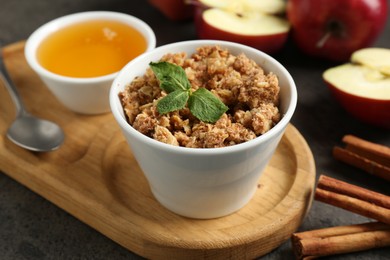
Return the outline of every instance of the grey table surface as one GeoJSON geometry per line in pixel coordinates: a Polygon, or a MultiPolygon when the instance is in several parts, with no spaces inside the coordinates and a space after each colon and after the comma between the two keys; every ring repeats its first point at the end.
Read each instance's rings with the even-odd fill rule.
{"type": "MultiPolygon", "coordinates": [[[[10,178],[0,171],[0,259],[142,259],[140,257],[117,244],[64,211],[10,178]]],[[[389,131],[361,123],[350,116],[336,103],[321,79],[322,71],[336,64],[307,57],[298,51],[290,41],[283,50],[274,56],[289,70],[297,84],[299,97],[297,109],[292,121],[307,141],[314,155],[318,175],[324,174],[386,194],[390,196],[390,184],[337,161],[331,157],[332,146],[339,144],[343,135],[350,133],[375,142],[390,145],[390,136],[389,131]]],[[[139,17],[148,23],[156,33],[158,45],[185,40],[196,39],[193,22],[171,22],[143,0],[0,0],[0,44],[5,45],[27,38],[37,27],[54,18],[76,12],[94,10],[107,10],[123,12],[139,17]]],[[[298,230],[307,230],[325,227],[366,222],[370,219],[327,205],[314,201],[311,210],[298,230]]],[[[390,259],[390,247],[362,252],[329,257],[325,259],[390,259]]],[[[293,259],[290,242],[286,241],[279,247],[261,259],[293,259]]],[[[389,18],[385,31],[374,45],[390,48],[390,23],[389,18]]],[[[2,100],[10,97],[0,97],[2,100]]]]}

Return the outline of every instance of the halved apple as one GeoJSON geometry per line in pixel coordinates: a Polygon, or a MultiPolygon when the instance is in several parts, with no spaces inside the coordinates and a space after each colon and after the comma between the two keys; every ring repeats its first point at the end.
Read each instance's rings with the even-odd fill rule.
{"type": "MultiPolygon", "coordinates": [[[[328,86],[335,97],[350,114],[364,122],[383,127],[390,128],[390,76],[382,73],[377,69],[379,65],[375,61],[372,64],[370,59],[363,58],[361,61],[358,55],[361,64],[355,64],[349,63],[330,68],[323,73],[323,79],[328,86]],[[365,64],[371,64],[366,67],[365,64]]],[[[372,57],[369,52],[363,55],[369,55],[366,57],[372,57]]],[[[372,53],[375,55],[375,51],[372,53]]]]}
{"type": "Polygon", "coordinates": [[[288,20],[280,16],[267,13],[279,12],[283,12],[285,5],[284,1],[280,1],[283,5],[277,8],[272,6],[272,1],[264,1],[264,5],[256,4],[262,1],[254,1],[256,0],[245,1],[229,0],[231,1],[211,0],[198,0],[202,3],[203,7],[197,6],[195,13],[195,20],[198,37],[204,39],[217,39],[237,42],[248,45],[268,53],[275,53],[283,47],[287,39],[290,26],[288,20]],[[267,2],[270,6],[267,10],[267,2]],[[204,6],[210,7],[205,9],[204,6]]]}

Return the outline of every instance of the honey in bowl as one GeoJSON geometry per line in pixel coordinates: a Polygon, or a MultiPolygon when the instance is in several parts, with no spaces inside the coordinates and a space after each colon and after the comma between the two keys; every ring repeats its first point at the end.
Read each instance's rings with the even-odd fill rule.
{"type": "Polygon", "coordinates": [[[140,32],[128,25],[120,22],[109,20],[91,20],[70,25],[59,30],[51,34],[45,39],[41,43],[37,51],[37,57],[40,64],[49,71],[64,76],[81,78],[96,77],[102,76],[117,72],[127,63],[145,51],[147,47],[147,42],[140,32]]]}

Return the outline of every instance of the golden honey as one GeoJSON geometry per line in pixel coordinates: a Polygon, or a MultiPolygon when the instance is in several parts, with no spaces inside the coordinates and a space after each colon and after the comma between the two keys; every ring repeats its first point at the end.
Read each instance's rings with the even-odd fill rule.
{"type": "Polygon", "coordinates": [[[51,34],[45,39],[41,43],[37,51],[38,61],[43,67],[52,72],[63,76],[84,78],[87,77],[96,77],[110,74],[119,71],[123,66],[146,50],[147,44],[145,39],[140,32],[130,26],[120,22],[109,20],[92,20],[78,23],[65,27],[51,34]]]}

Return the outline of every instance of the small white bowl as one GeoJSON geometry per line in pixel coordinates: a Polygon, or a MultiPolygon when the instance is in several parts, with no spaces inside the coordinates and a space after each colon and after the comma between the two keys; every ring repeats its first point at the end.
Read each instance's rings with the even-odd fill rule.
{"type": "Polygon", "coordinates": [[[25,56],[28,63],[33,70],[39,75],[42,80],[56,97],[56,98],[72,111],[84,114],[98,114],[110,111],[109,100],[108,102],[109,90],[111,85],[118,72],[98,77],[84,78],[69,77],[56,74],[49,71],[39,64],[37,57],[37,50],[43,40],[52,33],[70,25],[84,21],[95,20],[112,20],[121,22],[134,28],[140,32],[146,40],[147,44],[146,52],[155,48],[156,42],[156,38],[154,33],[150,27],[143,21],[133,16],[121,13],[105,11],[92,11],[90,12],[84,12],[67,15],[53,20],[43,25],[33,32],[27,40],[25,47],[25,56]]]}
{"type": "Polygon", "coordinates": [[[283,66],[270,56],[256,49],[236,43],[212,40],[196,40],[192,41],[180,42],[159,47],[138,57],[125,66],[114,80],[110,93],[110,104],[112,112],[120,127],[136,159],[144,173],[155,197],[163,206],[176,213],[187,217],[204,219],[225,216],[238,210],[248,203],[255,193],[259,177],[273,154],[295,110],[297,99],[296,86],[291,76],[283,66]],[[272,71],[277,75],[280,83],[280,111],[283,116],[280,122],[265,134],[247,142],[228,147],[218,148],[191,148],[179,147],[163,143],[148,137],[135,130],[126,120],[118,94],[136,77],[144,74],[151,61],[158,61],[164,54],[169,53],[185,52],[189,54],[195,53],[195,48],[207,45],[218,45],[236,55],[243,53],[255,61],[268,72],[272,71]]]}

